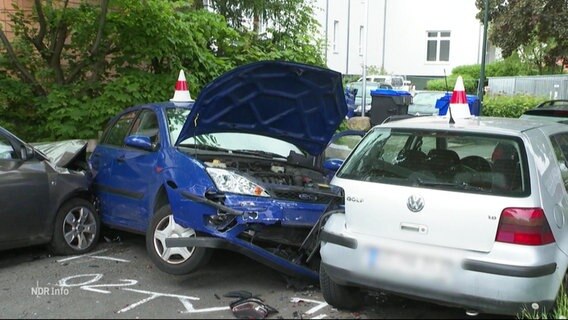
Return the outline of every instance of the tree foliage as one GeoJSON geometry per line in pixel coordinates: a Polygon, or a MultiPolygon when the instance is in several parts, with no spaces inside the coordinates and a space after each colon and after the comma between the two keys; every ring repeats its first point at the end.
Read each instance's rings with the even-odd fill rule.
{"type": "MultiPolygon", "coordinates": [[[[94,138],[109,117],[125,107],[146,102],[167,100],[171,95],[179,69],[185,69],[192,96],[196,96],[203,86],[221,74],[239,65],[260,60],[289,60],[319,65],[323,64],[319,42],[316,36],[316,24],[309,4],[300,0],[280,1],[267,1],[261,12],[268,19],[277,18],[261,33],[235,26],[222,15],[203,9],[201,1],[129,0],[115,0],[83,1],[78,5],[70,5],[68,0],[35,0],[32,13],[17,8],[11,19],[15,37],[9,39],[0,27],[0,124],[29,140],[76,138],[94,138]]],[[[232,6],[229,18],[249,12],[232,6]]]]}
{"type": "Polygon", "coordinates": [[[484,2],[489,1],[489,19],[490,23],[489,38],[495,45],[501,48],[504,56],[507,57],[518,52],[522,60],[531,62],[538,70],[539,74],[562,72],[562,63],[568,64],[568,4],[567,0],[476,0],[476,4],[480,11],[478,18],[482,21],[484,13],[484,2]]]}
{"type": "MultiPolygon", "coordinates": [[[[536,70],[532,64],[522,62],[517,54],[513,53],[512,55],[504,59],[490,63],[486,65],[486,76],[489,77],[515,76],[532,75],[538,74],[538,70],[536,70]]],[[[467,92],[471,94],[476,94],[478,81],[480,72],[480,64],[474,64],[472,65],[464,65],[455,67],[452,71],[451,75],[448,76],[448,90],[452,90],[458,75],[461,75],[464,80],[464,85],[467,92]]],[[[445,78],[427,81],[427,88],[430,90],[446,90],[446,83],[445,78]]]]}

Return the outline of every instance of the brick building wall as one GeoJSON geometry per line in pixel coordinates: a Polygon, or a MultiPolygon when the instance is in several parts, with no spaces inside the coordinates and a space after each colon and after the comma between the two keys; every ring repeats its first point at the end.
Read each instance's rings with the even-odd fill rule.
{"type": "MultiPolygon", "coordinates": [[[[13,37],[14,34],[11,25],[10,14],[15,12],[14,4],[27,13],[31,14],[34,4],[34,0],[0,0],[0,25],[6,34],[9,39],[13,37]]],[[[70,0],[68,4],[70,6],[77,6],[85,0],[70,0]]],[[[86,0],[92,2],[97,0],[86,0]]],[[[60,0],[61,4],[64,2],[60,0]]],[[[55,0],[54,3],[58,3],[55,0]]]]}
{"type": "Polygon", "coordinates": [[[10,14],[15,12],[14,5],[15,4],[20,8],[26,11],[31,13],[33,5],[33,0],[0,0],[0,25],[6,34],[8,38],[13,37],[13,32],[10,18],[10,14]]]}

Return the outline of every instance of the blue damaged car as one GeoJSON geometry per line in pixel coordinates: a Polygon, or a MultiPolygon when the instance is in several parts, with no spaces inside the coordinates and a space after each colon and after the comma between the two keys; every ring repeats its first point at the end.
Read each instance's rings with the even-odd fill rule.
{"type": "Polygon", "coordinates": [[[152,103],[129,108],[110,120],[97,146],[89,159],[103,224],[111,227],[145,234],[148,256],[163,271],[173,274],[186,274],[205,264],[214,248],[237,251],[271,267],[292,275],[317,279],[317,265],[310,266],[308,257],[316,242],[310,243],[308,235],[323,213],[343,198],[340,189],[329,186],[323,166],[326,148],[347,112],[340,73],[318,67],[288,62],[265,61],[242,66],[221,76],[205,87],[195,101],[152,103]]]}

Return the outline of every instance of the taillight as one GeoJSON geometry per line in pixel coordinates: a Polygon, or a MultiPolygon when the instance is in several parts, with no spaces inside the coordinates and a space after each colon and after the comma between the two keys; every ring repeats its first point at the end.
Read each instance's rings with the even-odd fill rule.
{"type": "Polygon", "coordinates": [[[542,245],[555,242],[554,237],[542,208],[506,208],[502,211],[496,237],[496,241],[523,245],[542,245]]]}

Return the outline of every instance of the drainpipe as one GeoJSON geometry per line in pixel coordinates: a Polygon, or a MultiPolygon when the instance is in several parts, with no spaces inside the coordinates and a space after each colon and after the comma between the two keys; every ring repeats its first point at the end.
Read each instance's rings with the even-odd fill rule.
{"type": "Polygon", "coordinates": [[[361,116],[365,118],[365,111],[367,102],[366,99],[367,86],[366,85],[367,80],[366,79],[367,69],[366,71],[367,65],[367,50],[368,28],[368,23],[369,1],[371,0],[366,0],[365,7],[364,41],[363,55],[363,70],[362,74],[363,80],[362,84],[361,111],[361,116]]]}
{"type": "Polygon", "coordinates": [[[325,49],[324,62],[327,67],[328,55],[328,47],[329,43],[328,34],[328,28],[329,22],[328,18],[329,14],[329,0],[326,0],[326,6],[325,13],[326,11],[325,20],[326,18],[325,27],[325,49]]]}
{"type": "Polygon", "coordinates": [[[387,4],[387,0],[384,0],[383,19],[383,32],[382,47],[381,72],[384,72],[385,64],[385,56],[386,36],[386,30],[387,4]]]}
{"type": "Polygon", "coordinates": [[[350,12],[351,4],[350,6],[351,0],[348,0],[348,4],[347,21],[347,37],[346,56],[346,69],[345,74],[347,75],[349,74],[348,69],[349,71],[349,54],[350,48],[349,43],[350,23],[350,12]]]}
{"type": "Polygon", "coordinates": [[[487,38],[488,18],[488,14],[489,6],[488,4],[489,0],[484,0],[484,28],[483,33],[482,52],[481,59],[480,74],[480,78],[478,86],[478,97],[480,100],[480,108],[479,115],[482,116],[483,106],[484,87],[485,77],[485,71],[487,38]]]}

